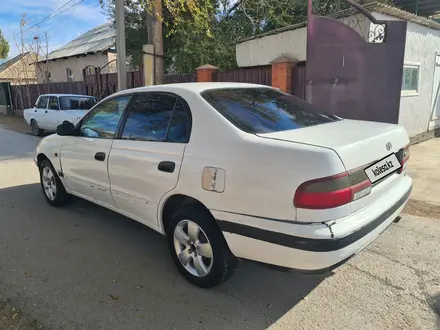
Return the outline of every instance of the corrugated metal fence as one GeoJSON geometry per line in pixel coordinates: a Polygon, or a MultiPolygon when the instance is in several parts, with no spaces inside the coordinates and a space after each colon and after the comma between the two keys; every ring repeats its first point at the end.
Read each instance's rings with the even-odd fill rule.
{"type": "Polygon", "coordinates": [[[292,89],[291,93],[299,98],[304,99],[306,98],[306,70],[305,61],[304,64],[301,63],[294,67],[292,71],[292,82],[291,80],[292,85],[292,89]]]}
{"type": "MultiPolygon", "coordinates": [[[[26,108],[33,107],[39,95],[49,93],[60,93],[83,94],[94,96],[100,99],[107,97],[117,91],[117,74],[113,73],[101,74],[99,68],[95,68],[94,73],[89,75],[83,74],[84,81],[40,84],[20,85],[15,85],[11,86],[11,95],[14,109],[22,110],[26,108]]],[[[213,81],[218,82],[237,82],[261,84],[271,86],[272,84],[272,67],[270,65],[248,68],[239,68],[232,70],[221,72],[213,73],[213,81]]],[[[300,64],[293,69],[292,76],[292,94],[304,99],[306,90],[305,65],[300,64]]],[[[165,84],[176,83],[193,82],[197,82],[197,76],[195,72],[190,74],[179,74],[165,75],[165,84]]],[[[132,88],[143,86],[142,75],[140,71],[127,72],[127,88],[132,88]]]]}
{"type": "Polygon", "coordinates": [[[223,72],[218,72],[213,75],[213,81],[220,82],[233,82],[252,83],[272,86],[272,70],[271,66],[258,66],[260,67],[244,68],[240,68],[223,72]]]}
{"type": "MultiPolygon", "coordinates": [[[[116,92],[118,83],[117,80],[117,73],[112,73],[102,74],[95,67],[95,73],[91,75],[84,75],[84,82],[85,94],[97,97],[100,100],[116,92]]],[[[140,71],[133,71],[131,72],[127,72],[127,89],[143,86],[142,76],[140,71]]]]}
{"type": "Polygon", "coordinates": [[[196,73],[192,73],[190,74],[169,74],[165,75],[164,79],[164,83],[166,84],[177,83],[196,82],[197,81],[197,77],[196,73]]]}
{"type": "Polygon", "coordinates": [[[71,94],[85,94],[85,87],[83,82],[62,82],[60,83],[34,84],[24,85],[11,85],[11,93],[12,103],[15,110],[22,110],[33,107],[37,99],[40,94],[56,93],[71,94]]]}

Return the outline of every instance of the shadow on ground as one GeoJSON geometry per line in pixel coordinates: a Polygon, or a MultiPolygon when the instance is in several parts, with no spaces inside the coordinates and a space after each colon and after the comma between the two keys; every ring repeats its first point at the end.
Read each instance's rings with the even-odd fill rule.
{"type": "Polygon", "coordinates": [[[73,197],[70,204],[62,208],[53,208],[45,203],[38,183],[0,190],[0,270],[1,293],[17,304],[24,306],[29,314],[50,327],[85,328],[199,328],[264,329],[278,320],[320,284],[327,276],[301,276],[268,268],[249,262],[242,262],[234,275],[228,282],[211,290],[203,290],[190,285],[178,274],[169,256],[165,238],[144,226],[98,206],[73,197]]]}
{"type": "Polygon", "coordinates": [[[437,328],[440,329],[440,294],[439,294],[427,300],[437,317],[437,328]]]}
{"type": "Polygon", "coordinates": [[[36,148],[41,138],[16,132],[0,127],[1,136],[0,151],[0,161],[27,158],[33,158],[36,148]]]}

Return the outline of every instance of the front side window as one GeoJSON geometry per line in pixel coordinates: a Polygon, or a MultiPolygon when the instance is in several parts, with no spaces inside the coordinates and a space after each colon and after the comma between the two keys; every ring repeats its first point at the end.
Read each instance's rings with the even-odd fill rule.
{"type": "Polygon", "coordinates": [[[49,109],[54,110],[59,110],[58,99],[58,97],[55,97],[53,96],[49,98],[49,109]]]}
{"type": "Polygon", "coordinates": [[[38,100],[37,108],[46,109],[48,104],[49,97],[45,96],[41,96],[43,97],[40,97],[39,102],[38,100]]]}
{"type": "Polygon", "coordinates": [[[404,93],[402,94],[409,93],[418,93],[419,85],[419,76],[420,66],[416,65],[405,65],[403,70],[402,85],[402,89],[401,89],[404,93]]]}
{"type": "Polygon", "coordinates": [[[82,121],[80,128],[80,134],[85,137],[102,138],[113,139],[117,130],[120,119],[132,96],[122,96],[106,101],[105,101],[95,107],[89,115],[82,121]]]}
{"type": "Polygon", "coordinates": [[[189,121],[187,112],[180,100],[173,96],[164,94],[140,94],[132,104],[122,135],[122,139],[154,141],[186,142],[189,128],[189,121]]]}
{"type": "Polygon", "coordinates": [[[227,89],[215,89],[204,91],[201,96],[235,126],[244,131],[253,134],[258,134],[276,132],[295,129],[338,121],[337,117],[321,113],[310,104],[292,96],[273,89],[265,88],[229,88],[227,89]]]}
{"type": "Polygon", "coordinates": [[[93,107],[96,103],[96,98],[92,97],[72,96],[64,96],[60,97],[60,109],[63,110],[88,110],[93,107]]]}

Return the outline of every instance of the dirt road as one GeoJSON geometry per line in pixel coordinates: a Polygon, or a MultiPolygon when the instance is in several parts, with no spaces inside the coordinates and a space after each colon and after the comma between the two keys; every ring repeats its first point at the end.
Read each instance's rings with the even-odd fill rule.
{"type": "MultiPolygon", "coordinates": [[[[345,265],[330,274],[319,276],[300,276],[268,268],[248,262],[242,262],[234,276],[220,287],[208,291],[192,287],[178,275],[168,255],[165,242],[161,236],[133,221],[76,198],[65,208],[53,208],[46,204],[40,190],[37,171],[31,158],[39,138],[0,129],[0,301],[4,301],[48,329],[312,329],[440,329],[440,220],[405,215],[399,224],[394,224],[380,238],[345,265]]],[[[29,322],[23,329],[36,325],[29,322]]],[[[11,310],[6,317],[12,318],[11,310]]]]}

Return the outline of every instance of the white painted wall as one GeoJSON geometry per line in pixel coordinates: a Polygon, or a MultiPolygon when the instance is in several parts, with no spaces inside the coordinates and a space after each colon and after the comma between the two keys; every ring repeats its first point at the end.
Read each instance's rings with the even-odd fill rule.
{"type": "Polygon", "coordinates": [[[283,55],[300,61],[306,60],[306,49],[307,29],[304,27],[294,30],[292,30],[247,41],[237,45],[236,48],[236,57],[238,66],[241,67],[268,65],[270,62],[283,55]]]}
{"type": "MultiPolygon", "coordinates": [[[[238,67],[244,67],[266,65],[281,56],[286,56],[299,61],[306,61],[307,31],[307,27],[302,27],[297,29],[257,38],[241,43],[236,46],[236,56],[238,67]]],[[[369,24],[368,20],[357,15],[353,15],[342,19],[344,23],[352,27],[361,35],[368,39],[369,24]]]]}
{"type": "Polygon", "coordinates": [[[421,133],[433,128],[431,121],[434,117],[432,104],[433,90],[435,59],[436,52],[440,52],[440,31],[431,29],[409,22],[408,23],[405,54],[405,63],[413,62],[420,63],[419,90],[418,94],[413,96],[406,96],[402,94],[400,106],[399,123],[405,126],[411,136],[421,133]]]}
{"type": "MultiPolygon", "coordinates": [[[[83,56],[79,57],[70,57],[66,59],[58,59],[46,62],[47,63],[40,62],[38,66],[42,72],[49,71],[51,74],[52,82],[67,82],[67,68],[71,69],[74,77],[74,81],[82,81],[83,77],[82,70],[86,67],[90,65],[96,67],[102,67],[110,61],[115,58],[115,54],[109,53],[110,54],[95,53],[97,54],[83,56]]],[[[115,67],[115,61],[113,64],[106,67],[106,70],[110,70],[115,67]]],[[[102,71],[105,73],[109,73],[106,71],[102,71]]],[[[40,75],[43,77],[45,75],[40,75]]]]}

